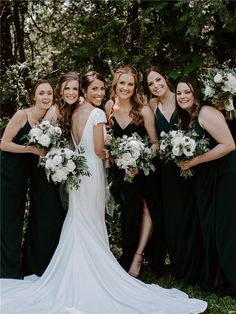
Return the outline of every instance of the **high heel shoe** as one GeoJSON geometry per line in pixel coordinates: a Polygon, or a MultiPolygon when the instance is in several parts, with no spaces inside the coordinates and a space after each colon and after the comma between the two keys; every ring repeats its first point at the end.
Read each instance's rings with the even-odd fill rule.
{"type": "Polygon", "coordinates": [[[143,254],[136,252],[134,255],[132,263],[128,272],[130,275],[136,278],[139,276],[141,268],[143,262],[144,254],[143,254]]]}

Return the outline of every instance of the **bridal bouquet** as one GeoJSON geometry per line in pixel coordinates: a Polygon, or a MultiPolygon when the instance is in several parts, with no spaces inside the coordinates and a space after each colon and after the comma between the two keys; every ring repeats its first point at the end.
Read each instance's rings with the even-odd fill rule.
{"type": "Polygon", "coordinates": [[[47,178],[49,181],[50,179],[55,183],[60,183],[64,184],[66,190],[68,191],[71,189],[78,189],[81,181],[80,176],[90,176],[86,162],[86,158],[84,156],[84,151],[82,147],[74,151],[67,148],[53,148],[47,153],[45,157],[41,157],[40,162],[40,166],[44,167],[46,172],[47,178]]]}
{"type": "Polygon", "coordinates": [[[124,180],[131,183],[136,173],[140,169],[142,169],[145,175],[148,175],[150,172],[156,170],[151,160],[156,154],[149,148],[147,139],[143,140],[137,133],[134,133],[129,137],[124,134],[122,138],[118,137],[118,138],[111,137],[108,150],[110,155],[114,157],[114,161],[119,169],[125,170],[124,180]]]}
{"type": "Polygon", "coordinates": [[[202,82],[204,86],[203,91],[204,96],[204,100],[208,100],[215,105],[223,104],[226,111],[226,118],[231,119],[236,118],[236,110],[233,103],[233,96],[236,95],[236,69],[222,69],[214,68],[210,69],[207,75],[202,75],[202,82]]]}
{"type": "Polygon", "coordinates": [[[50,147],[57,146],[63,142],[62,135],[62,131],[60,127],[51,125],[51,123],[47,120],[45,120],[33,126],[28,135],[26,136],[28,140],[28,145],[33,145],[39,148],[49,149],[50,147]]]}
{"type": "MultiPolygon", "coordinates": [[[[185,160],[189,160],[208,151],[208,147],[209,142],[207,138],[203,138],[197,139],[198,135],[194,130],[187,132],[180,130],[173,130],[167,133],[166,134],[163,130],[160,135],[161,136],[160,143],[160,148],[159,150],[160,158],[167,162],[171,160],[175,162],[177,165],[185,160]]],[[[180,176],[187,178],[193,175],[195,173],[191,168],[186,170],[180,170],[180,176]]]]}

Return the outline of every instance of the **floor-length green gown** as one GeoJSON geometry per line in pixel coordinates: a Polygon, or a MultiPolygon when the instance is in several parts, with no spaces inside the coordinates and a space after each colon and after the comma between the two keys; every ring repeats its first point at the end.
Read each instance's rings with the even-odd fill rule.
{"type": "Polygon", "coordinates": [[[55,185],[54,183],[47,180],[45,170],[42,168],[37,166],[38,162],[38,157],[34,161],[34,166],[31,174],[29,187],[30,193],[30,206],[26,236],[23,253],[23,265],[24,275],[28,275],[35,274],[39,276],[42,275],[49,263],[57,246],[59,239],[61,230],[65,217],[66,211],[63,209],[59,193],[59,185],[55,185]]]}
{"type": "MultiPolygon", "coordinates": [[[[138,246],[140,231],[140,225],[143,207],[143,201],[145,200],[153,222],[155,231],[154,234],[155,240],[153,237],[151,247],[154,251],[149,254],[153,260],[155,270],[159,272],[161,269],[164,262],[163,250],[161,247],[163,242],[162,239],[162,233],[160,219],[158,212],[158,208],[159,196],[157,191],[155,191],[154,187],[156,183],[156,178],[157,172],[152,173],[146,177],[141,170],[134,178],[133,183],[125,182],[123,181],[124,171],[113,167],[113,174],[116,178],[116,195],[119,194],[119,198],[121,210],[121,223],[122,243],[123,253],[119,261],[123,268],[128,271],[138,246]]],[[[138,126],[131,122],[124,128],[122,128],[114,117],[113,119],[114,123],[112,128],[114,137],[121,137],[124,135],[130,136],[135,132],[139,134],[143,139],[147,135],[146,128],[142,125],[138,126]]]]}
{"type": "MultiPolygon", "coordinates": [[[[201,164],[196,167],[197,181],[197,204],[203,236],[205,256],[204,261],[204,274],[201,285],[206,289],[212,290],[214,287],[214,283],[218,267],[219,265],[233,293],[236,294],[236,151],[234,151],[221,158],[201,164]]],[[[197,120],[195,128],[200,137],[204,136],[210,139],[210,148],[214,147],[217,143],[200,125],[197,120]]]]}
{"type": "MultiPolygon", "coordinates": [[[[21,249],[24,217],[26,205],[26,197],[28,186],[28,182],[33,164],[34,154],[24,153],[14,153],[1,151],[1,217],[0,221],[1,225],[0,229],[1,235],[1,277],[6,278],[21,278],[21,249]]],[[[29,132],[31,128],[27,120],[27,122],[19,131],[13,140],[14,143],[24,145],[27,141],[25,137],[29,132]]]]}
{"type": "MultiPolygon", "coordinates": [[[[161,186],[162,206],[164,221],[164,237],[171,264],[171,272],[176,278],[187,281],[191,283],[196,283],[200,277],[202,262],[202,242],[199,222],[196,207],[196,177],[194,176],[186,179],[180,176],[180,168],[173,162],[166,163],[162,160],[160,169],[161,171],[161,186]]],[[[177,120],[174,112],[169,122],[167,120],[158,107],[157,108],[155,114],[157,131],[159,138],[162,131],[167,132],[176,128],[175,124],[177,120]]]]}

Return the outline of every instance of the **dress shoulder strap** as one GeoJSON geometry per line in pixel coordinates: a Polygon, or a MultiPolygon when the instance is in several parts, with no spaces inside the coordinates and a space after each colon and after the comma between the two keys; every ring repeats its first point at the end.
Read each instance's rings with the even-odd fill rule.
{"type": "Polygon", "coordinates": [[[71,136],[75,149],[77,146],[77,144],[75,140],[71,129],[70,131],[71,136]]]}

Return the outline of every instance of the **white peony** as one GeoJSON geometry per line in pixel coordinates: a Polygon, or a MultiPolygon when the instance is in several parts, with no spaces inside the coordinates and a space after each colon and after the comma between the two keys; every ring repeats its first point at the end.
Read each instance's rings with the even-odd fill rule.
{"type": "Polygon", "coordinates": [[[38,143],[45,147],[48,147],[50,144],[50,138],[47,134],[43,134],[39,137],[38,142],[38,143]]]}
{"type": "Polygon", "coordinates": [[[67,179],[67,175],[65,171],[63,170],[65,169],[58,169],[52,176],[53,183],[54,182],[61,182],[67,179]]]}
{"type": "Polygon", "coordinates": [[[215,83],[221,83],[223,79],[221,74],[219,73],[217,73],[214,77],[213,79],[215,83]]]}
{"type": "Polygon", "coordinates": [[[53,159],[49,158],[46,160],[45,167],[46,169],[50,169],[55,170],[56,166],[56,165],[53,159]]]}

